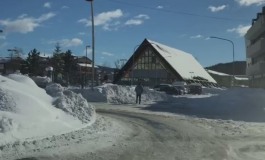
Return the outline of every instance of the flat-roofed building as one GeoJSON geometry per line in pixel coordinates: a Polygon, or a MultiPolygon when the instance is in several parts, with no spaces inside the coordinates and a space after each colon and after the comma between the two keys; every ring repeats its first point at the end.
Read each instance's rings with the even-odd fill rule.
{"type": "Polygon", "coordinates": [[[246,48],[246,58],[247,63],[246,74],[247,74],[249,78],[250,86],[255,87],[265,87],[265,8],[264,6],[261,13],[257,13],[257,17],[256,18],[252,20],[252,25],[247,32],[245,36],[246,48]]]}

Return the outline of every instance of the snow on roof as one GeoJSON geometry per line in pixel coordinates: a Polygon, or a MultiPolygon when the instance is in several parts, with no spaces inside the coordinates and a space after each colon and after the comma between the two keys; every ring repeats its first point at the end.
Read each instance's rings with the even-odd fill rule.
{"type": "Polygon", "coordinates": [[[48,58],[53,56],[50,54],[46,54],[42,53],[38,56],[42,58],[48,58]]]}
{"type": "Polygon", "coordinates": [[[246,77],[239,77],[235,76],[235,79],[238,80],[246,81],[250,79],[246,77]]]}
{"type": "Polygon", "coordinates": [[[194,77],[198,76],[202,77],[206,79],[210,82],[216,83],[216,82],[206,71],[192,55],[183,51],[155,42],[150,40],[147,41],[160,53],[160,55],[180,74],[180,76],[184,79],[191,79],[194,77]]]}
{"type": "Polygon", "coordinates": [[[211,70],[207,69],[207,73],[208,71],[209,73],[221,76],[231,76],[228,74],[224,73],[211,70]]]}
{"type": "MultiPolygon", "coordinates": [[[[232,75],[224,73],[211,70],[207,69],[207,73],[208,71],[209,73],[221,76],[232,76],[232,75]]],[[[234,79],[239,80],[245,80],[243,81],[249,80],[249,78],[243,75],[239,76],[241,75],[238,75],[234,77],[236,78],[234,79]]]]}
{"type": "Polygon", "coordinates": [[[11,60],[9,59],[11,58],[0,58],[0,63],[5,63],[11,60]]]}
{"type": "MultiPolygon", "coordinates": [[[[79,66],[84,67],[92,68],[92,64],[80,63],[78,63],[79,66]]],[[[99,67],[95,66],[93,67],[97,68],[99,67]]]]}

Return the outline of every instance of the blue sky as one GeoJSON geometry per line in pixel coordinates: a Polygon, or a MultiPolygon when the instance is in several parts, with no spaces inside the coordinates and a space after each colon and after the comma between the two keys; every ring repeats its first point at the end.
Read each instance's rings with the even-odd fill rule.
{"type": "MultiPolygon", "coordinates": [[[[235,60],[245,60],[245,46],[244,35],[251,24],[251,20],[256,17],[257,12],[261,12],[265,2],[265,0],[151,0],[94,0],[95,32],[95,42],[96,64],[101,64],[108,66],[114,66],[114,62],[119,59],[128,59],[133,53],[135,46],[139,45],[145,38],[179,49],[192,54],[204,67],[219,63],[232,62],[232,45],[225,41],[214,39],[209,39],[208,36],[216,36],[232,40],[235,45],[235,60]]],[[[0,56],[9,56],[7,49],[11,49],[15,47],[23,49],[23,53],[27,55],[29,51],[35,48],[42,53],[48,54],[52,54],[56,43],[59,42],[63,51],[70,49],[76,55],[85,55],[85,45],[91,45],[91,36],[90,3],[84,0],[28,0],[24,1],[18,0],[1,0],[0,29],[4,30],[0,35],[0,56]]],[[[89,57],[91,57],[91,51],[89,48],[89,57]]]]}

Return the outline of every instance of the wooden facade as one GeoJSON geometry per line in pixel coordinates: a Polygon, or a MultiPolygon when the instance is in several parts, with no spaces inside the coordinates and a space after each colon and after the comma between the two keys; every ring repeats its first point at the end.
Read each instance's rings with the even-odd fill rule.
{"type": "Polygon", "coordinates": [[[126,63],[120,70],[116,75],[114,79],[114,83],[119,84],[130,85],[134,85],[138,83],[138,81],[140,81],[146,86],[152,86],[150,87],[163,83],[170,83],[170,84],[176,81],[179,81],[192,82],[196,81],[201,82],[198,80],[193,79],[187,80],[189,79],[184,79],[168,62],[158,51],[146,38],[142,43],[136,50],[126,63]]]}

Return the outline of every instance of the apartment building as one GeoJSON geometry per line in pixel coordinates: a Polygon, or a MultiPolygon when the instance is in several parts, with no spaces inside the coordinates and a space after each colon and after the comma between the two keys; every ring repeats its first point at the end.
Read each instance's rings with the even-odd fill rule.
{"type": "Polygon", "coordinates": [[[250,29],[247,32],[245,36],[246,48],[246,64],[247,62],[246,74],[248,75],[250,83],[249,85],[252,87],[265,87],[265,5],[262,9],[262,12],[258,13],[257,14],[256,18],[252,19],[252,25],[250,29]]]}

